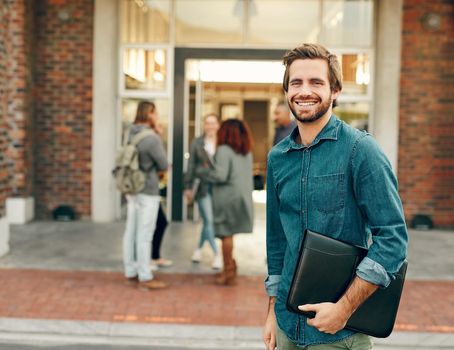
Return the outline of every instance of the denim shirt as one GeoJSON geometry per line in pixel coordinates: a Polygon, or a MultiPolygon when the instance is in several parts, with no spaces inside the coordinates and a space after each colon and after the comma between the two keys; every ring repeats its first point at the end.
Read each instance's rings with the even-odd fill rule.
{"type": "Polygon", "coordinates": [[[402,264],[406,256],[408,239],[401,201],[398,194],[396,178],[386,157],[372,137],[367,133],[350,127],[333,115],[311,144],[307,147],[296,142],[298,135],[297,128],[285,139],[271,150],[268,157],[267,178],[267,247],[268,275],[265,284],[269,296],[276,296],[275,312],[278,325],[291,340],[300,346],[335,342],[353,334],[350,330],[342,330],[333,335],[320,332],[307,324],[306,317],[287,310],[286,302],[304,232],[307,229],[360,246],[369,248],[368,254],[359,265],[356,273],[361,278],[383,288],[387,286],[402,264]]]}

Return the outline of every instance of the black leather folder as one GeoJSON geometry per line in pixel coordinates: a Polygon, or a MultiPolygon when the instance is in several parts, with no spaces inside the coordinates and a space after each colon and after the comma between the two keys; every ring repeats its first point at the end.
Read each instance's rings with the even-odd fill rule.
{"type": "MultiPolygon", "coordinates": [[[[342,296],[355,276],[357,266],[367,254],[367,249],[351,245],[309,230],[306,230],[296,268],[287,301],[287,308],[291,311],[302,314],[311,318],[315,316],[315,312],[304,312],[298,309],[298,305],[326,302],[337,302],[342,296]]],[[[407,266],[406,260],[394,279],[387,288],[376,290],[355,312],[349,319],[345,328],[380,338],[384,338],[390,335],[393,329],[403,287],[407,266]]]]}

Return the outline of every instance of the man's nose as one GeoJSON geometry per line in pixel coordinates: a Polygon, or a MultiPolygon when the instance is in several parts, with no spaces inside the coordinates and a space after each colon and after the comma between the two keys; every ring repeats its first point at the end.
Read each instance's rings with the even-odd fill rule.
{"type": "Polygon", "coordinates": [[[310,88],[309,84],[301,84],[300,88],[299,89],[298,94],[302,96],[310,96],[312,94],[312,90],[310,88]]]}

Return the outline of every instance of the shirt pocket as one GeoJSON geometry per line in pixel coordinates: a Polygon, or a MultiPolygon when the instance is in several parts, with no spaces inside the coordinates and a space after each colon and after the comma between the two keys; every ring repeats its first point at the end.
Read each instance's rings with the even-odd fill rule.
{"type": "Polygon", "coordinates": [[[310,198],[315,209],[322,213],[332,213],[344,208],[345,204],[345,175],[341,173],[339,174],[332,174],[320,176],[316,176],[312,178],[312,189],[310,198]]]}

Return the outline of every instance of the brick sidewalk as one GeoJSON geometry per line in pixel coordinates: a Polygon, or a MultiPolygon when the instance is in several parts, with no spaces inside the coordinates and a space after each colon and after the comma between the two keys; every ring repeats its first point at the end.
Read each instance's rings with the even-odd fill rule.
{"type": "MultiPolygon", "coordinates": [[[[125,284],[123,276],[115,272],[86,272],[19,269],[0,269],[0,317],[121,322],[185,324],[200,325],[250,326],[261,327],[266,313],[267,298],[263,288],[263,278],[256,276],[240,276],[238,285],[233,287],[220,287],[213,285],[213,275],[179,274],[162,274],[158,277],[172,284],[169,289],[157,291],[143,291],[125,284]]],[[[454,332],[454,281],[407,281],[404,290],[395,330],[422,332],[454,332]]]]}

